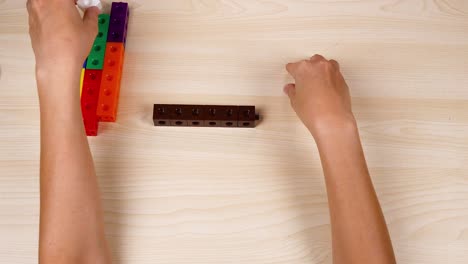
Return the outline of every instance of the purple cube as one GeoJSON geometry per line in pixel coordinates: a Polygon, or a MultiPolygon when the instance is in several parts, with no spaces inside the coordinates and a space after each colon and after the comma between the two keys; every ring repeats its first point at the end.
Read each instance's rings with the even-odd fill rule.
{"type": "Polygon", "coordinates": [[[107,42],[121,42],[126,43],[127,32],[129,15],[129,10],[128,3],[118,2],[120,3],[114,2],[112,5],[111,11],[109,28],[107,42]]]}
{"type": "Polygon", "coordinates": [[[125,17],[129,15],[129,10],[128,3],[122,2],[114,2],[112,3],[111,12],[111,18],[112,16],[119,17],[125,17]]]}

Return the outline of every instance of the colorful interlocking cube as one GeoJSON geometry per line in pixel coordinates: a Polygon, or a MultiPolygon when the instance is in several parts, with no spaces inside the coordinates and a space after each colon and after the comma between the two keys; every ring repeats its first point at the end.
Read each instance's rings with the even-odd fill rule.
{"type": "Polygon", "coordinates": [[[122,74],[129,15],[129,8],[128,3],[118,2],[112,3],[111,14],[103,14],[99,15],[98,24],[99,30],[89,55],[83,66],[80,88],[82,113],[86,132],[88,136],[96,136],[97,134],[99,121],[108,122],[115,122],[117,118],[117,113],[120,91],[120,85],[122,74]]]}

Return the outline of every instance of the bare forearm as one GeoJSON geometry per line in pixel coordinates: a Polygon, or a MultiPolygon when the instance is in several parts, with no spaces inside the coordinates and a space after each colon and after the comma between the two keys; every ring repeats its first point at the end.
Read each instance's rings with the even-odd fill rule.
{"type": "Polygon", "coordinates": [[[347,263],[395,263],[392,246],[384,218],[368,171],[357,128],[354,120],[342,123],[333,129],[328,129],[324,135],[317,136],[317,141],[324,171],[326,182],[331,218],[334,262],[338,264],[347,263]]]}
{"type": "Polygon", "coordinates": [[[385,221],[368,171],[351,105],[351,100],[349,88],[341,72],[339,63],[334,60],[328,60],[320,55],[316,54],[309,59],[287,64],[286,69],[296,81],[283,87],[290,100],[293,108],[314,137],[318,146],[325,175],[331,218],[334,262],[338,264],[349,263],[381,263],[386,264],[395,263],[392,247],[385,221]]]}
{"type": "Polygon", "coordinates": [[[47,263],[52,260],[76,260],[68,263],[84,263],[89,258],[99,259],[102,264],[108,256],[103,254],[106,250],[99,192],[92,159],[82,122],[80,107],[79,88],[79,76],[80,72],[79,68],[54,72],[38,72],[38,91],[40,100],[41,120],[41,170],[40,174],[41,194],[40,249],[40,263],[47,263]]]}
{"type": "Polygon", "coordinates": [[[75,5],[76,1],[64,0],[49,1],[39,0],[28,0],[26,4],[29,16],[29,31],[36,62],[36,75],[40,105],[41,131],[41,160],[40,183],[41,193],[39,263],[108,263],[110,258],[106,247],[98,187],[91,155],[85,134],[81,114],[79,90],[79,81],[81,66],[91,48],[98,31],[98,8],[88,8],[81,17],[75,5]]]}

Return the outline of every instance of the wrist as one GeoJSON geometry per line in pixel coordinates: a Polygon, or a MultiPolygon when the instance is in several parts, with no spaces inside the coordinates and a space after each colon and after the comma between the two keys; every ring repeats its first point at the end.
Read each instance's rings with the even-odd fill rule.
{"type": "Polygon", "coordinates": [[[356,121],[353,115],[351,113],[350,115],[337,117],[335,116],[323,117],[310,123],[310,125],[306,125],[316,141],[320,144],[320,141],[327,140],[327,138],[338,138],[344,135],[358,135],[358,130],[356,121]]]}
{"type": "Polygon", "coordinates": [[[79,103],[80,95],[79,90],[81,71],[81,67],[72,66],[58,67],[46,67],[37,65],[36,70],[37,89],[41,107],[65,109],[69,107],[72,104],[79,103]]]}
{"type": "Polygon", "coordinates": [[[79,78],[81,71],[81,67],[74,64],[59,64],[53,65],[37,65],[35,70],[37,82],[38,82],[39,86],[43,86],[40,84],[49,85],[52,83],[56,83],[56,82],[64,84],[73,80],[79,78]],[[67,65],[64,67],[60,65],[67,65]]]}

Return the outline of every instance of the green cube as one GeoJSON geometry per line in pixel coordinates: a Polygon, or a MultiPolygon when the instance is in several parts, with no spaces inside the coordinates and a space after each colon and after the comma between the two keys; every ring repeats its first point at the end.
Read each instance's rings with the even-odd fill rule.
{"type": "Polygon", "coordinates": [[[106,44],[108,32],[110,18],[108,14],[100,14],[98,20],[98,24],[99,30],[90,53],[88,57],[88,62],[86,66],[87,69],[103,69],[103,66],[106,48],[106,44]]]}
{"type": "Polygon", "coordinates": [[[106,43],[104,42],[102,43],[94,43],[94,44],[90,53],[88,56],[88,60],[87,62],[86,69],[103,69],[104,60],[106,48],[106,43]]]}
{"type": "Polygon", "coordinates": [[[108,14],[100,14],[98,20],[98,34],[95,40],[95,42],[107,42],[107,39],[110,21],[110,15],[108,14]]]}

